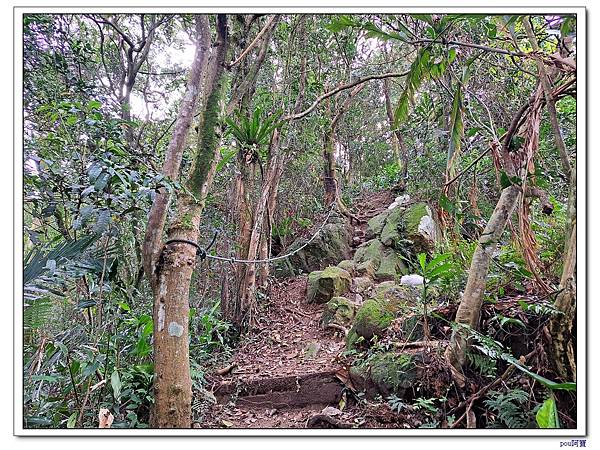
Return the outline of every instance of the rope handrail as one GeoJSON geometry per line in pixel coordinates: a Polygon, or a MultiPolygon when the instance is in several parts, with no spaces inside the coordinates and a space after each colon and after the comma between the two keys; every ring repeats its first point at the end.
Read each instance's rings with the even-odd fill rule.
{"type": "Polygon", "coordinates": [[[329,220],[329,219],[335,208],[335,202],[322,223],[312,236],[300,247],[284,255],[281,255],[264,259],[254,259],[250,260],[208,254],[207,252],[215,241],[216,235],[207,249],[203,249],[195,242],[183,239],[173,239],[166,242],[165,245],[172,243],[186,243],[195,246],[197,249],[197,253],[203,261],[206,257],[207,258],[219,261],[242,264],[248,264],[269,263],[288,258],[299,252],[310,244],[317,237],[329,220]]]}

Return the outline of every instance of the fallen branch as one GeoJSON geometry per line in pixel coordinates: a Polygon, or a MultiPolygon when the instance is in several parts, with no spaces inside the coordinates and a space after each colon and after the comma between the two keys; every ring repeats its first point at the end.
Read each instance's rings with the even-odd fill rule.
{"type": "Polygon", "coordinates": [[[351,425],[333,417],[328,415],[322,414],[318,414],[313,416],[308,419],[306,424],[306,428],[351,428],[351,425]],[[323,422],[332,426],[329,427],[323,427],[323,422]]]}

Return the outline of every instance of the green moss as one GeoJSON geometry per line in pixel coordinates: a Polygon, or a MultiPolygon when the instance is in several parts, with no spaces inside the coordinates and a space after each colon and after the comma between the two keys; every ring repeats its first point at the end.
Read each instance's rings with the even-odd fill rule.
{"type": "Polygon", "coordinates": [[[378,353],[365,360],[359,362],[352,366],[350,370],[350,375],[352,380],[356,384],[358,389],[366,391],[369,397],[373,397],[377,394],[388,396],[393,394],[403,398],[406,390],[412,387],[417,380],[417,368],[413,356],[409,354],[398,354],[390,352],[378,353]]]}
{"type": "Polygon", "coordinates": [[[404,224],[403,221],[404,210],[398,206],[392,210],[388,215],[384,226],[381,231],[380,241],[386,246],[398,248],[403,239],[404,224]]]}
{"type": "Polygon", "coordinates": [[[370,219],[367,224],[367,236],[371,237],[375,237],[381,234],[388,216],[392,212],[389,210],[387,210],[375,216],[370,219]]]}
{"type": "Polygon", "coordinates": [[[356,251],[353,259],[355,263],[360,264],[369,260],[373,261],[375,267],[378,267],[380,260],[381,255],[384,250],[384,245],[378,239],[374,239],[359,246],[356,251]]]}
{"type": "Polygon", "coordinates": [[[219,105],[221,94],[221,76],[219,76],[214,88],[208,97],[203,115],[199,125],[199,137],[193,169],[186,185],[193,195],[199,194],[208,174],[218,147],[219,139],[217,132],[219,111],[219,105]]]}
{"type": "Polygon", "coordinates": [[[339,297],[334,297],[327,303],[322,315],[321,321],[324,326],[330,323],[336,323],[343,326],[349,325],[354,317],[355,313],[355,305],[346,298],[337,296],[339,297]]]}
{"type": "Polygon", "coordinates": [[[353,260],[343,260],[336,266],[342,269],[347,271],[348,273],[353,274],[355,270],[356,266],[353,260]]]}
{"type": "Polygon", "coordinates": [[[343,294],[350,288],[351,280],[350,274],[346,271],[338,267],[329,266],[324,270],[311,272],[308,277],[308,284],[307,301],[310,303],[326,303],[332,298],[343,294]]]}
{"type": "Polygon", "coordinates": [[[419,225],[423,216],[429,215],[428,208],[425,203],[416,203],[406,210],[404,214],[404,220],[406,224],[406,228],[409,234],[414,234],[418,233],[419,225]]]}
{"type": "MultiPolygon", "coordinates": [[[[368,299],[361,307],[356,314],[351,331],[362,337],[368,342],[376,335],[382,335],[385,330],[391,323],[395,316],[386,306],[385,302],[375,299],[368,299]]],[[[349,340],[346,341],[348,345],[349,340]]]]}

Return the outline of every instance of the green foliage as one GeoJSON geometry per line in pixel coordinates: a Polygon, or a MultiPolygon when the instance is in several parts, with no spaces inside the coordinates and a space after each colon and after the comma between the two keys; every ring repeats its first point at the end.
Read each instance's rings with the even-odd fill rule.
{"type": "Polygon", "coordinates": [[[527,428],[531,419],[531,411],[525,406],[529,399],[529,394],[521,389],[515,389],[504,393],[497,391],[490,391],[487,398],[484,402],[485,406],[492,410],[496,415],[496,421],[492,423],[493,427],[501,426],[508,428],[527,428]]]}
{"type": "Polygon", "coordinates": [[[496,360],[485,355],[475,352],[471,351],[467,351],[467,360],[470,366],[476,370],[482,375],[486,377],[492,378],[496,377],[497,369],[496,360]]]}
{"type": "Polygon", "coordinates": [[[247,117],[238,112],[236,114],[237,122],[229,118],[225,119],[230,131],[240,146],[243,147],[262,146],[267,144],[273,131],[282,125],[282,122],[279,120],[282,114],[281,112],[276,113],[265,117],[261,109],[257,107],[253,112],[251,116],[247,117]]]}
{"type": "Polygon", "coordinates": [[[572,382],[557,383],[531,371],[512,355],[503,345],[492,338],[476,331],[465,325],[456,323],[452,323],[452,327],[455,332],[465,332],[470,339],[474,339],[477,343],[472,346],[477,349],[483,354],[495,359],[500,359],[512,365],[532,378],[537,381],[550,390],[557,390],[576,391],[576,383],[572,382]]]}
{"type": "Polygon", "coordinates": [[[393,394],[387,398],[387,401],[389,406],[391,410],[397,413],[399,413],[405,409],[406,409],[408,405],[404,402],[404,400],[400,398],[393,394]]]}
{"type": "Polygon", "coordinates": [[[561,428],[558,413],[558,411],[556,407],[556,403],[553,397],[548,397],[544,402],[538,411],[536,415],[536,421],[540,429],[541,428],[561,428]]]}
{"type": "Polygon", "coordinates": [[[216,301],[211,308],[205,310],[198,315],[195,310],[191,310],[191,320],[190,329],[195,330],[192,334],[190,347],[206,354],[217,351],[227,351],[229,348],[227,344],[231,324],[223,320],[219,316],[220,312],[219,308],[220,302],[216,301]]]}

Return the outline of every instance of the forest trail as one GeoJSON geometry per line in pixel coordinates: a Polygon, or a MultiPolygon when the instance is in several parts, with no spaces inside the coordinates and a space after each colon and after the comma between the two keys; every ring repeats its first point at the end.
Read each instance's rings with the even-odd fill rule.
{"type": "MultiPolygon", "coordinates": [[[[325,304],[307,304],[306,297],[308,276],[304,274],[276,282],[271,288],[257,318],[258,325],[245,339],[237,349],[224,375],[216,375],[213,393],[217,400],[204,427],[227,428],[271,428],[342,427],[354,418],[351,412],[345,411],[341,421],[340,402],[345,403],[344,383],[347,379],[347,362],[343,354],[345,347],[344,329],[324,328],[320,322],[325,304]]],[[[391,191],[382,191],[358,199],[353,206],[352,213],[362,221],[353,225],[352,246],[353,250],[365,241],[366,221],[385,210],[395,197],[391,191]]]]}

